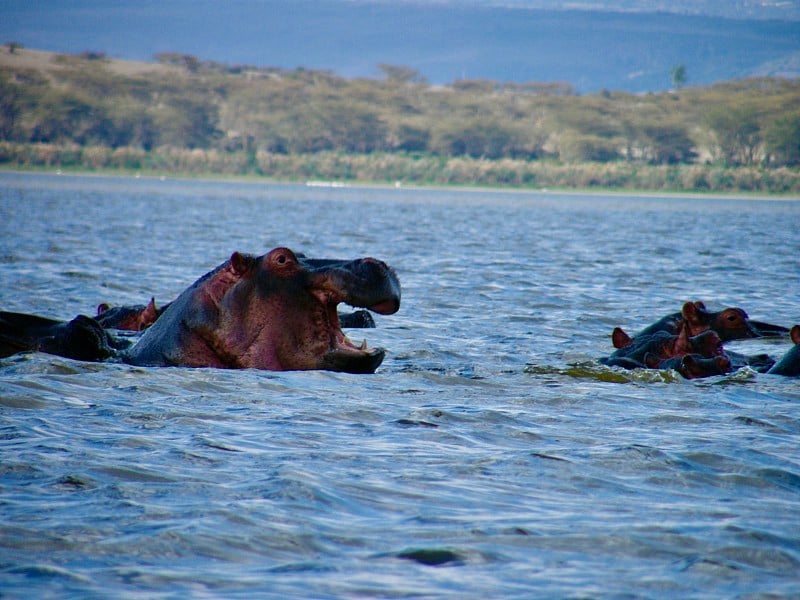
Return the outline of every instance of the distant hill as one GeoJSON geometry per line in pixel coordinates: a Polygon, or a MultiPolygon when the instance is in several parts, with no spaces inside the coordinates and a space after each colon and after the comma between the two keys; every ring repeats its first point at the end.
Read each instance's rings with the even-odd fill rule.
{"type": "Polygon", "coordinates": [[[432,83],[451,83],[465,78],[521,82],[568,82],[581,93],[605,89],[638,92],[668,90],[671,68],[684,64],[690,86],[755,75],[800,76],[800,20],[728,18],[750,15],[755,6],[763,14],[779,14],[767,8],[797,7],[798,1],[780,3],[737,0],[669,0],[674,11],[702,5],[726,16],[641,12],[645,8],[666,6],[666,0],[549,1],[547,6],[586,7],[582,10],[546,10],[530,6],[546,5],[544,0],[472,0],[457,2],[403,2],[307,0],[222,3],[215,0],[196,0],[190,4],[173,0],[155,3],[46,0],[35,2],[7,0],[0,4],[0,42],[16,41],[30,47],[73,54],[92,49],[114,57],[144,61],[163,51],[179,52],[229,64],[329,70],[344,77],[379,77],[378,64],[402,65],[416,70],[432,83]],[[598,6],[634,12],[588,10],[598,6]]]}

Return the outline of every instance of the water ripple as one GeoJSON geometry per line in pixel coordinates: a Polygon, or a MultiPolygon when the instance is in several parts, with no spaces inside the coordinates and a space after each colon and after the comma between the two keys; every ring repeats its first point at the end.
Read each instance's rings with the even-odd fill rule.
{"type": "MultiPolygon", "coordinates": [[[[403,285],[403,308],[366,333],[370,344],[388,348],[385,364],[372,377],[332,373],[272,373],[207,369],[157,369],[81,362],[33,353],[0,360],[0,595],[48,597],[584,597],[708,598],[800,595],[800,425],[798,381],[744,370],[702,381],[686,381],[672,371],[614,370],[595,361],[611,350],[610,331],[617,324],[632,332],[690,299],[745,306],[754,318],[790,325],[798,319],[796,299],[787,294],[796,265],[798,203],[357,189],[323,190],[292,186],[1,175],[0,180],[2,307],[64,319],[92,311],[100,301],[138,305],[153,295],[162,303],[235,250],[261,252],[280,243],[318,256],[376,255],[396,267],[403,285]]],[[[779,355],[787,342],[752,343],[738,348],[779,355]]]]}

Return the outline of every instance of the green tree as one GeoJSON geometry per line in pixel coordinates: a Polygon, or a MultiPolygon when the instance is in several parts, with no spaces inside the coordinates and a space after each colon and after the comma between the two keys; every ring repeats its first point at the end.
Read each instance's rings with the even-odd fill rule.
{"type": "Polygon", "coordinates": [[[684,124],[676,122],[660,122],[646,119],[628,127],[634,140],[629,152],[633,157],[637,156],[646,161],[653,164],[671,164],[689,162],[695,157],[694,145],[684,124]]]}
{"type": "Polygon", "coordinates": [[[592,135],[588,135],[575,131],[567,131],[560,136],[558,152],[560,159],[566,162],[607,162],[620,158],[619,151],[620,144],[613,139],[592,135]]]}
{"type": "Polygon", "coordinates": [[[376,112],[368,108],[344,102],[335,102],[326,106],[326,111],[320,115],[320,121],[329,138],[331,147],[344,150],[348,152],[367,153],[384,148],[387,132],[387,128],[376,112]]]}
{"type": "Polygon", "coordinates": [[[434,150],[439,154],[455,156],[465,155],[477,158],[497,159],[507,154],[510,149],[517,145],[516,133],[506,125],[492,120],[474,119],[467,122],[451,122],[437,131],[435,140],[432,145],[434,150]]]}
{"type": "Polygon", "coordinates": [[[682,88],[685,84],[687,80],[687,74],[685,65],[679,64],[671,68],[670,73],[672,85],[674,89],[678,89],[682,88]]]}
{"type": "Polygon", "coordinates": [[[555,114],[559,129],[577,131],[585,135],[610,138],[623,134],[623,127],[620,119],[613,113],[610,100],[594,98],[576,100],[556,107],[555,114]]]}
{"type": "Polygon", "coordinates": [[[427,150],[430,142],[431,136],[430,132],[427,128],[414,126],[407,124],[400,124],[391,137],[391,147],[397,150],[412,152],[422,152],[427,150]]]}
{"type": "Polygon", "coordinates": [[[706,121],[715,139],[717,153],[724,162],[730,165],[750,165],[755,163],[762,140],[757,108],[747,104],[719,105],[706,114],[706,121]]]}
{"type": "Polygon", "coordinates": [[[19,119],[23,112],[24,108],[21,97],[21,93],[20,86],[13,84],[7,77],[0,75],[0,140],[10,140],[14,139],[17,132],[19,119]]]}
{"type": "Polygon", "coordinates": [[[218,114],[217,107],[200,99],[185,98],[173,98],[169,103],[157,107],[151,112],[152,124],[157,133],[156,145],[160,145],[190,148],[207,148],[221,135],[217,128],[218,114]]]}
{"type": "Polygon", "coordinates": [[[800,165],[800,112],[796,112],[775,119],[765,133],[766,150],[773,163],[781,165],[793,166],[800,165]]]}
{"type": "Polygon", "coordinates": [[[41,99],[32,115],[32,122],[30,140],[38,142],[65,142],[72,141],[78,143],[83,143],[96,141],[94,132],[99,118],[103,118],[98,109],[91,99],[67,90],[63,90],[52,88],[41,99]]]}
{"type": "Polygon", "coordinates": [[[157,134],[152,116],[144,105],[127,99],[109,102],[107,111],[110,121],[110,125],[106,135],[106,144],[114,148],[125,146],[135,146],[150,151],[156,143],[157,134]]]}

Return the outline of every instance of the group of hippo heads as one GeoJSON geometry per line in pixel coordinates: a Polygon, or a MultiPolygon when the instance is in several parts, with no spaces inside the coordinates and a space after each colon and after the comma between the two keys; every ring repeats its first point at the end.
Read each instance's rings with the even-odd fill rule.
{"type": "Polygon", "coordinates": [[[41,351],[76,359],[97,361],[115,358],[134,365],[236,368],[250,368],[280,371],[317,369],[358,373],[373,373],[386,356],[383,349],[353,344],[342,331],[342,326],[357,327],[375,326],[370,314],[362,311],[340,318],[336,309],[341,302],[382,314],[393,314],[399,310],[401,294],[399,281],[393,269],[373,257],[350,260],[311,259],[281,246],[260,257],[234,251],[229,259],[188,287],[179,297],[159,310],[153,300],[146,306],[112,308],[102,303],[95,318],[80,315],[68,323],[20,313],[0,312],[0,357],[23,351],[41,351]],[[135,339],[114,335],[115,330],[142,331],[135,339]]]}
{"type": "MultiPolygon", "coordinates": [[[[313,259],[279,246],[261,257],[236,252],[226,261],[193,283],[176,299],[158,309],[153,299],[147,305],[115,307],[100,303],[95,318],[81,315],[68,322],[20,313],[0,312],[0,358],[26,351],[40,351],[85,361],[119,360],[134,365],[265,369],[277,371],[318,369],[354,373],[373,373],[384,360],[385,350],[352,343],[341,329],[375,327],[368,310],[338,315],[340,302],[386,315],[399,311],[401,294],[399,281],[393,269],[375,258],[348,260],[313,259]]],[[[611,335],[615,351],[600,362],[611,367],[673,369],[688,379],[723,374],[747,365],[760,372],[792,376],[800,376],[800,325],[791,329],[750,320],[744,310],[730,307],[718,312],[709,311],[702,302],[687,302],[679,312],[666,316],[632,337],[617,327],[611,335]],[[726,350],[723,345],[727,341],[768,336],[784,336],[788,333],[795,345],[778,363],[767,355],[746,356],[726,350]]]]}
{"type": "Polygon", "coordinates": [[[672,369],[689,379],[724,374],[745,366],[760,372],[790,376],[800,376],[800,326],[796,325],[790,330],[780,326],[751,320],[742,308],[726,308],[717,312],[709,311],[701,301],[686,302],[680,311],[666,316],[641,331],[632,337],[619,327],[614,329],[611,336],[615,351],[600,361],[605,365],[626,368],[672,369]],[[788,333],[795,344],[779,362],[766,355],[747,356],[725,349],[723,344],[728,341],[764,337],[784,336],[788,333]]]}

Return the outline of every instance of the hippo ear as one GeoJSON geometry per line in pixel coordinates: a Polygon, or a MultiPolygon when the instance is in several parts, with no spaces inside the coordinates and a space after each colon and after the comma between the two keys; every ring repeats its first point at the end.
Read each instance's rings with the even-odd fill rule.
{"type": "Polygon", "coordinates": [[[684,321],[690,324],[693,328],[700,327],[707,324],[710,320],[710,316],[702,302],[688,302],[683,305],[681,312],[684,321]]]}
{"type": "Polygon", "coordinates": [[[245,274],[255,266],[256,260],[254,256],[237,252],[235,252],[231,255],[230,264],[232,269],[236,275],[241,276],[245,274]]]}
{"type": "Polygon", "coordinates": [[[110,305],[107,303],[102,303],[98,305],[97,310],[97,317],[101,316],[103,313],[110,309],[110,305]]]}
{"type": "Polygon", "coordinates": [[[791,328],[790,332],[790,336],[792,341],[796,344],[800,344],[800,325],[795,325],[791,328]]]}
{"type": "Polygon", "coordinates": [[[626,347],[630,345],[632,341],[631,337],[619,327],[615,327],[612,333],[612,342],[615,348],[619,349],[626,347]]]}
{"type": "Polygon", "coordinates": [[[688,321],[695,321],[697,312],[699,308],[696,303],[690,302],[686,302],[682,307],[681,314],[684,319],[688,321]]]}
{"type": "Polygon", "coordinates": [[[141,314],[139,319],[141,328],[143,329],[155,322],[159,316],[159,312],[156,305],[153,297],[151,297],[150,301],[143,312],[141,314]]]}

